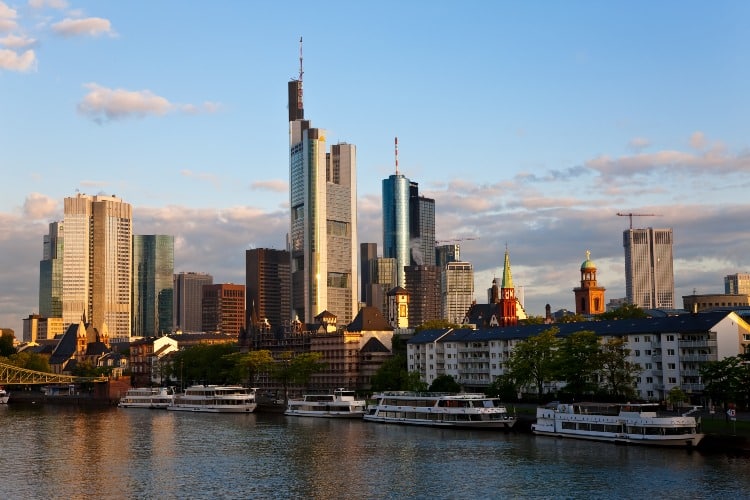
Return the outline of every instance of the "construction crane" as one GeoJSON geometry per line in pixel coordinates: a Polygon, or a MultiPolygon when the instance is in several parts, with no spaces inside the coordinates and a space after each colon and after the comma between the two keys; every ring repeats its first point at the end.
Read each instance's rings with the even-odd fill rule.
{"type": "Polygon", "coordinates": [[[477,240],[480,238],[478,237],[465,237],[463,238],[457,238],[445,240],[436,240],[435,243],[436,245],[440,244],[444,244],[459,243],[464,241],[477,240]]]}
{"type": "Polygon", "coordinates": [[[629,225],[631,230],[633,229],[633,225],[632,220],[633,217],[644,217],[655,216],[659,216],[659,214],[654,214],[650,213],[650,214],[628,213],[621,213],[619,212],[615,215],[620,216],[625,216],[629,217],[629,225]]]}

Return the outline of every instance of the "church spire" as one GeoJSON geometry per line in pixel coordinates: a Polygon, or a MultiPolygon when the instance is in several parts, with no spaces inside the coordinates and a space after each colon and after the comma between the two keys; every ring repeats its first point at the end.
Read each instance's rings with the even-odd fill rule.
{"type": "Polygon", "coordinates": [[[513,281],[510,266],[509,252],[506,245],[504,261],[504,266],[502,280],[501,289],[514,289],[513,281]]]}

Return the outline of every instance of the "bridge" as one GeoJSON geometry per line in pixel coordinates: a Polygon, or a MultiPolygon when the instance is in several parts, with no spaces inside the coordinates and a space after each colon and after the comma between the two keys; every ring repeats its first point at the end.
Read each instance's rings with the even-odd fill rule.
{"type": "Polygon", "coordinates": [[[107,376],[97,377],[81,377],[42,372],[26,369],[4,363],[0,363],[0,385],[36,385],[59,384],[66,384],[88,382],[103,382],[107,381],[107,376]]]}

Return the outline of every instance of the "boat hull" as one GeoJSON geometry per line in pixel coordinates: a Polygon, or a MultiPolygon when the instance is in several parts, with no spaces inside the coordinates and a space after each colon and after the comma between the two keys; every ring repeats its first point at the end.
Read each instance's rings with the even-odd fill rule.
{"type": "Polygon", "coordinates": [[[388,417],[381,417],[370,415],[366,415],[362,418],[366,421],[387,424],[409,425],[431,427],[473,429],[501,429],[510,430],[515,423],[515,419],[509,418],[508,420],[490,421],[466,421],[462,422],[444,421],[439,421],[419,419],[396,418],[388,417]]]}
{"type": "Polygon", "coordinates": [[[542,431],[535,429],[532,425],[532,432],[537,435],[544,436],[604,442],[625,445],[640,445],[664,447],[677,447],[686,448],[696,447],[705,436],[702,434],[698,434],[686,436],[677,436],[666,438],[659,437],[650,439],[640,435],[597,435],[563,432],[554,432],[542,431]]]}
{"type": "Polygon", "coordinates": [[[217,405],[201,405],[179,404],[175,404],[168,407],[167,410],[174,411],[194,412],[217,413],[252,413],[256,408],[257,406],[254,402],[253,404],[229,406],[217,405]]]}
{"type": "Polygon", "coordinates": [[[287,416],[310,417],[320,418],[361,419],[365,414],[364,410],[360,411],[353,411],[343,410],[339,411],[331,410],[303,410],[287,409],[283,414],[287,416]]]}

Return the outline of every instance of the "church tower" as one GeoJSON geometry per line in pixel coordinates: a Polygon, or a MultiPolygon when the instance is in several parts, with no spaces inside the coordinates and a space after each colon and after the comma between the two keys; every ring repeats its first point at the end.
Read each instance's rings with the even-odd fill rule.
{"type": "Polygon", "coordinates": [[[502,280],[500,288],[500,295],[498,307],[498,311],[500,314],[498,318],[499,326],[513,326],[518,324],[518,318],[516,304],[515,288],[513,284],[508,250],[506,248],[504,260],[504,266],[502,280]]]}
{"type": "Polygon", "coordinates": [[[582,264],[580,269],[581,275],[580,287],[574,288],[576,314],[581,315],[596,315],[605,312],[604,297],[605,288],[597,285],[597,280],[596,275],[597,269],[593,261],[590,260],[590,251],[586,250],[586,259],[582,264]]]}

